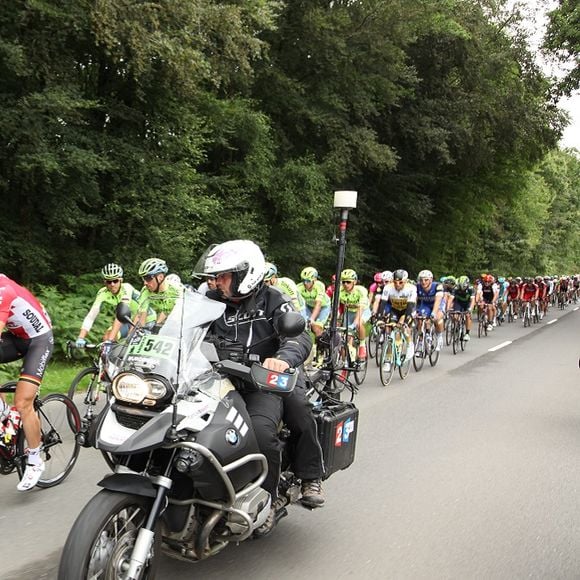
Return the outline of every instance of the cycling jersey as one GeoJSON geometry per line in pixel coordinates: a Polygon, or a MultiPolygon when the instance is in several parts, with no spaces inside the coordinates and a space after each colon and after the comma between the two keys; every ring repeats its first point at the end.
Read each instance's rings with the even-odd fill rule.
{"type": "Polygon", "coordinates": [[[305,304],[304,299],[300,293],[297,286],[294,281],[289,278],[285,277],[277,277],[274,287],[290,298],[293,305],[298,312],[302,312],[304,308],[305,304]]]}
{"type": "Polygon", "coordinates": [[[385,306],[385,310],[389,313],[391,308],[400,312],[406,311],[406,315],[410,315],[413,311],[417,300],[417,290],[415,285],[407,282],[401,289],[396,289],[393,283],[387,284],[384,288],[381,297],[381,301],[385,306]]]}
{"type": "Polygon", "coordinates": [[[469,310],[470,303],[475,293],[475,290],[473,286],[469,286],[465,289],[461,289],[456,287],[452,293],[453,299],[453,310],[465,311],[469,310]]]}
{"type": "Polygon", "coordinates": [[[524,284],[522,288],[522,300],[524,301],[528,301],[533,300],[535,296],[538,289],[538,286],[534,283],[530,283],[532,284],[524,284]]]}
{"type": "Polygon", "coordinates": [[[520,287],[516,284],[510,284],[508,287],[507,292],[507,296],[510,300],[514,300],[518,298],[520,291],[520,287]]]}
{"type": "Polygon", "coordinates": [[[32,339],[52,331],[51,320],[41,304],[32,293],[3,274],[0,274],[0,322],[4,322],[6,330],[19,338],[26,339],[32,339]]]}
{"type": "Polygon", "coordinates": [[[299,283],[297,286],[299,292],[308,307],[314,308],[316,302],[320,301],[322,307],[330,305],[330,299],[326,292],[325,286],[320,280],[316,280],[310,290],[306,289],[303,282],[299,283]]]}
{"type": "Polygon", "coordinates": [[[493,284],[485,285],[480,284],[478,290],[482,297],[483,301],[487,304],[491,304],[497,289],[497,286],[494,282],[493,284]]]}
{"type": "Polygon", "coordinates": [[[103,305],[109,306],[114,309],[119,303],[124,302],[130,305],[132,316],[137,312],[138,306],[139,292],[129,283],[123,282],[117,294],[112,293],[107,286],[100,289],[97,293],[94,303],[83,321],[81,328],[88,333],[91,329],[103,305]]]}
{"type": "Polygon", "coordinates": [[[341,304],[345,307],[347,311],[356,312],[361,307],[365,310],[369,305],[367,289],[360,285],[355,285],[352,290],[353,291],[348,292],[343,288],[340,289],[339,298],[341,304]]]}
{"type": "Polygon", "coordinates": [[[164,292],[151,292],[144,286],[138,298],[138,306],[137,313],[141,314],[148,311],[149,307],[154,310],[158,318],[160,314],[168,315],[173,309],[178,298],[181,297],[184,289],[182,285],[179,286],[168,283],[164,292]]]}
{"type": "MultiPolygon", "coordinates": [[[[432,282],[428,289],[424,289],[420,283],[416,285],[417,297],[417,312],[423,316],[431,316],[437,296],[442,298],[444,293],[443,286],[441,283],[432,282]]],[[[444,302],[440,301],[440,310],[443,306],[444,302]]]]}

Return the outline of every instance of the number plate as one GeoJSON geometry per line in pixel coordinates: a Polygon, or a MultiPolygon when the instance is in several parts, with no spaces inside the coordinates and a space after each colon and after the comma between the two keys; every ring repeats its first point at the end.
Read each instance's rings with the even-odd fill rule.
{"type": "Polygon", "coordinates": [[[146,335],[136,344],[130,346],[130,355],[154,357],[157,358],[170,359],[176,356],[178,346],[178,342],[176,339],[164,336],[152,335],[146,335]]]}

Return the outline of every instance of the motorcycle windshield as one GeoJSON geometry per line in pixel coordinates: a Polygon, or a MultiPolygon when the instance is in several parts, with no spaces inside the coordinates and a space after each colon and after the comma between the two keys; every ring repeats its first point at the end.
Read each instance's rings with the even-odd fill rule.
{"type": "Polygon", "coordinates": [[[129,351],[123,366],[125,370],[137,370],[145,374],[152,373],[162,376],[178,387],[178,395],[188,392],[197,379],[212,369],[211,364],[201,351],[201,346],[211,322],[220,317],[225,309],[225,304],[210,299],[194,291],[185,290],[157,334],[146,334],[132,338],[129,347],[129,351]]]}

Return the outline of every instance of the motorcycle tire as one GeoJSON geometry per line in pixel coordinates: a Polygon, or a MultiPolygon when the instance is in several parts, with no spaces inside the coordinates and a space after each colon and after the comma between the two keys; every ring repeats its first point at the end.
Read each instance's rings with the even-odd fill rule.
{"type": "MultiPolygon", "coordinates": [[[[153,499],[140,496],[102,490],[90,500],[79,515],[70,531],[61,556],[57,580],[83,580],[94,577],[98,571],[101,580],[118,580],[118,570],[124,569],[122,563],[129,560],[139,530],[146,520],[152,505],[153,499]],[[107,540],[112,545],[106,546],[102,544],[107,540]],[[107,554],[107,559],[103,561],[102,554],[107,554]]],[[[156,527],[151,556],[140,576],[140,580],[150,580],[155,578],[161,555],[161,522],[156,527]]]]}

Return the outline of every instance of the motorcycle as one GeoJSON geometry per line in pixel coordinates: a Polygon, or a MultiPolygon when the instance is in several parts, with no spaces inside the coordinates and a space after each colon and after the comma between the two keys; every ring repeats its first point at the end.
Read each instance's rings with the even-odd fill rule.
{"type": "MultiPolygon", "coordinates": [[[[265,456],[260,453],[244,401],[236,387],[260,389],[282,395],[293,391],[299,372],[291,368],[284,373],[270,371],[249,358],[241,349],[229,349],[233,355],[226,358],[217,350],[232,346],[205,341],[209,325],[225,311],[225,305],[188,290],[178,302],[156,335],[134,327],[112,384],[110,399],[96,421],[93,445],[116,459],[115,471],[98,483],[103,489],[92,498],[78,516],[69,534],[61,556],[58,579],[77,580],[96,577],[112,580],[154,579],[162,552],[177,559],[195,562],[217,554],[230,543],[247,540],[266,520],[271,508],[271,495],[261,487],[268,469],[265,456]]],[[[342,420],[338,438],[338,427],[326,417],[327,444],[349,449],[349,457],[335,468],[344,469],[354,457],[356,415],[351,414],[347,428],[342,420]]],[[[300,500],[300,482],[287,467],[291,464],[286,460],[280,482],[276,519],[287,515],[287,506],[300,500]]],[[[282,336],[297,336],[304,328],[303,317],[291,311],[282,316],[277,332],[282,336]]],[[[125,304],[119,304],[116,317],[126,322],[130,314],[125,304]]],[[[288,450],[291,435],[283,428],[281,434],[282,448],[288,450]]]]}

